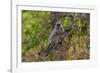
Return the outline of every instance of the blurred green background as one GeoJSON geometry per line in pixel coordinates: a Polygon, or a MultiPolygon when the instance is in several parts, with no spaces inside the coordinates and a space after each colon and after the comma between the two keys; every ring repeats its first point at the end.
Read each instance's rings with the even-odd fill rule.
{"type": "MultiPolygon", "coordinates": [[[[71,17],[65,16],[63,16],[67,14],[67,12],[58,12],[42,11],[38,11],[26,10],[22,10],[22,17],[21,15],[22,19],[22,62],[31,62],[35,61],[37,57],[37,53],[42,49],[47,46],[49,42],[48,43],[48,38],[50,34],[51,31],[53,30],[55,22],[54,20],[57,16],[58,20],[60,20],[62,25],[65,30],[66,28],[71,22],[71,17]]],[[[83,14],[84,17],[84,14],[88,15],[87,18],[82,19],[84,18],[82,17],[77,17],[77,21],[75,22],[75,26],[70,32],[68,36],[68,41],[69,47],[67,51],[66,52],[66,60],[72,60],[89,59],[90,57],[90,33],[89,20],[90,14],[88,13],[80,13],[78,14],[83,14]]]]}

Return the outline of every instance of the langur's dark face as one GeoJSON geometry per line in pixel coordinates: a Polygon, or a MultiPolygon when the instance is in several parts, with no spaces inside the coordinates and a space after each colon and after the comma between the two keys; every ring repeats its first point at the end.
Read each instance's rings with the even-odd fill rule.
{"type": "Polygon", "coordinates": [[[56,24],[57,27],[61,27],[60,26],[59,22],[58,24],[56,24]]]}

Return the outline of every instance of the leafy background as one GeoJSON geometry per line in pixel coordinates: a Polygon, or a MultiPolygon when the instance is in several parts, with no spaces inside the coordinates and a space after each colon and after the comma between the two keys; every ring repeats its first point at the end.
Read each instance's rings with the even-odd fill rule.
{"type": "MultiPolygon", "coordinates": [[[[38,11],[26,10],[22,10],[22,62],[32,62],[36,61],[37,57],[38,59],[38,55],[37,53],[42,49],[47,46],[49,42],[48,43],[48,38],[50,34],[51,31],[53,30],[54,26],[52,18],[54,18],[53,13],[58,13],[57,15],[67,14],[67,11],[66,13],[64,12],[58,12],[42,11],[38,11]]],[[[71,30],[68,36],[68,40],[67,38],[68,44],[65,44],[69,46],[69,47],[65,49],[69,49],[66,52],[66,59],[64,60],[78,60],[89,59],[90,57],[90,31],[89,22],[89,18],[83,20],[82,17],[77,17],[77,21],[74,23],[76,23],[75,27],[71,30]]],[[[64,29],[71,23],[71,17],[63,16],[62,16],[59,18],[64,29]]],[[[80,13],[83,14],[83,15],[86,14],[89,16],[90,16],[89,13],[80,13]]],[[[51,60],[49,56],[48,59],[49,60],[51,60]]]]}

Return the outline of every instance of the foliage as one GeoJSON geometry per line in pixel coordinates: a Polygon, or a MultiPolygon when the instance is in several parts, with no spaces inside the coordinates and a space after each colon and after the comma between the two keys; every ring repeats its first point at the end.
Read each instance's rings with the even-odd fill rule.
{"type": "MultiPolygon", "coordinates": [[[[54,16],[52,14],[57,12],[43,11],[38,11],[26,10],[22,10],[22,60],[23,62],[27,62],[36,61],[37,57],[38,57],[37,53],[42,49],[46,47],[48,44],[48,39],[49,35],[53,28],[53,21],[52,21],[54,16]]],[[[77,17],[77,21],[75,22],[75,26],[70,32],[68,36],[67,41],[68,43],[64,45],[68,45],[69,47],[65,49],[67,49],[66,54],[66,60],[73,60],[77,59],[75,60],[84,59],[89,59],[90,55],[89,57],[90,53],[89,54],[90,50],[90,38],[89,29],[90,31],[89,26],[89,20],[87,21],[86,19],[82,19],[82,17],[77,17]]],[[[66,14],[68,13],[66,12],[67,13],[63,12],[58,12],[59,19],[61,22],[64,29],[66,29],[66,28],[71,22],[71,17],[63,16],[61,15],[66,14]]],[[[53,54],[49,54],[51,55],[48,55],[46,60],[52,60],[51,57],[52,57],[56,60],[55,56],[53,54]]],[[[80,14],[84,14],[86,13],[82,13],[80,14]]],[[[87,14],[89,15],[88,12],[87,14]]]]}

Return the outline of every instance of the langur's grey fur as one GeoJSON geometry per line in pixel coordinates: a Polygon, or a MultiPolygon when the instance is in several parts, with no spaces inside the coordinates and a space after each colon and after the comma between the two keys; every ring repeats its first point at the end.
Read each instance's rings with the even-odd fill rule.
{"type": "Polygon", "coordinates": [[[63,28],[60,22],[57,22],[55,25],[55,26],[51,33],[49,37],[49,43],[57,44],[61,39],[63,31],[63,28]]]}

